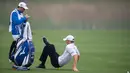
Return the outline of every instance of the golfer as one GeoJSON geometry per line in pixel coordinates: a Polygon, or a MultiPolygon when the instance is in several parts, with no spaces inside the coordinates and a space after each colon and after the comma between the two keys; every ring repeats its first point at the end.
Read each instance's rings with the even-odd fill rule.
{"type": "Polygon", "coordinates": [[[10,17],[9,31],[10,32],[12,33],[12,36],[14,40],[11,45],[10,47],[9,56],[9,60],[11,63],[11,54],[14,53],[16,47],[17,41],[21,36],[22,38],[22,31],[25,25],[26,25],[26,21],[28,20],[29,16],[27,15],[24,16],[23,13],[27,8],[28,10],[28,8],[25,2],[21,2],[17,5],[19,6],[11,12],[10,17]]]}
{"type": "Polygon", "coordinates": [[[45,66],[45,62],[46,62],[48,55],[50,57],[51,63],[53,67],[57,68],[61,67],[65,65],[69,62],[70,62],[70,61],[73,56],[73,63],[72,70],[76,72],[78,72],[77,65],[78,59],[79,61],[80,54],[77,48],[74,43],[74,37],[72,35],[68,35],[67,37],[62,40],[66,41],[66,45],[67,44],[64,52],[61,56],[57,53],[54,45],[49,43],[45,37],[43,37],[43,42],[45,43],[45,47],[44,47],[41,55],[39,60],[41,61],[41,65],[40,63],[38,67],[37,65],[37,68],[45,68],[43,69],[47,68],[45,66]]]}

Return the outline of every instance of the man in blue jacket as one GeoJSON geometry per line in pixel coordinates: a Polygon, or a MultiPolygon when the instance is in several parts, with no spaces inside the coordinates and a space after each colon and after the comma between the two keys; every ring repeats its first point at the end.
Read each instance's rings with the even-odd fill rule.
{"type": "Polygon", "coordinates": [[[25,2],[21,2],[17,5],[19,6],[11,12],[10,17],[9,31],[10,32],[12,33],[12,36],[14,40],[11,45],[10,47],[9,56],[9,60],[10,62],[14,60],[11,60],[11,55],[15,52],[16,46],[18,39],[22,37],[22,32],[23,34],[22,29],[23,31],[25,24],[26,26],[26,21],[28,20],[29,16],[27,15],[24,16],[23,13],[27,8],[28,10],[28,8],[25,2]]]}

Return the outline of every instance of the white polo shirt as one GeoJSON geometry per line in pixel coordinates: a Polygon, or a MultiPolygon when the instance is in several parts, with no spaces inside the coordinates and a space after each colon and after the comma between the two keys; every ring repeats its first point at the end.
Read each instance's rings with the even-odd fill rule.
{"type": "Polygon", "coordinates": [[[80,55],[80,54],[77,48],[74,43],[70,43],[72,44],[68,44],[65,49],[64,53],[60,56],[59,57],[58,59],[60,67],[61,66],[63,66],[69,62],[73,56],[77,54],[80,55]]]}

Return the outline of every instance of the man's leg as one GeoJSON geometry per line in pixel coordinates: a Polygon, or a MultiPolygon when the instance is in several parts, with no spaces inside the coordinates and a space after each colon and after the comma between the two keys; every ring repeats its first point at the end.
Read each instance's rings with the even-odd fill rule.
{"type": "Polygon", "coordinates": [[[54,45],[49,43],[45,37],[43,38],[43,42],[44,42],[46,46],[44,47],[43,51],[39,60],[42,62],[37,68],[45,68],[45,63],[48,55],[49,55],[51,60],[51,64],[55,67],[57,67],[58,60],[58,56],[59,56],[56,52],[54,45]]]}
{"type": "Polygon", "coordinates": [[[48,45],[50,45],[50,44],[45,37],[43,37],[43,41],[45,45],[45,47],[44,47],[41,55],[39,59],[41,62],[42,63],[38,66],[36,67],[39,68],[45,68],[45,63],[47,58],[49,54],[47,53],[49,52],[48,49],[49,51],[48,45]]]}
{"type": "Polygon", "coordinates": [[[19,37],[19,35],[12,35],[12,36],[14,40],[11,45],[10,47],[9,54],[9,61],[12,62],[10,61],[14,62],[14,59],[12,57],[14,54],[16,50],[17,42],[17,41],[19,37]]]}
{"type": "Polygon", "coordinates": [[[10,47],[9,54],[9,61],[10,59],[13,63],[14,61],[11,56],[13,56],[11,55],[15,53],[16,45],[16,41],[13,41],[10,47]]]}
{"type": "Polygon", "coordinates": [[[50,56],[51,63],[55,68],[59,68],[60,67],[58,61],[59,54],[56,52],[55,47],[52,43],[49,47],[51,51],[49,53],[49,58],[50,56]]]}
{"type": "Polygon", "coordinates": [[[45,68],[45,63],[47,59],[48,55],[48,46],[45,46],[43,50],[39,60],[41,61],[41,63],[38,68],[45,68]]]}

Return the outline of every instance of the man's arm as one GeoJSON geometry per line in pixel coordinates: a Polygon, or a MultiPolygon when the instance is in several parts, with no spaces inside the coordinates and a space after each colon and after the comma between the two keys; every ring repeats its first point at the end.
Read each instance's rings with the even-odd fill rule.
{"type": "Polygon", "coordinates": [[[77,61],[78,63],[80,53],[75,50],[74,48],[68,47],[67,46],[67,50],[71,55],[72,57],[73,55],[73,61],[72,70],[76,72],[78,72],[77,65],[77,61]]]}
{"type": "Polygon", "coordinates": [[[20,19],[18,17],[17,13],[14,12],[12,15],[12,22],[17,25],[18,25],[26,21],[27,19],[28,18],[24,17],[20,19]]]}
{"type": "Polygon", "coordinates": [[[72,67],[73,71],[78,72],[77,65],[77,63],[79,59],[79,55],[77,54],[73,56],[74,60],[73,61],[73,66],[72,67]]]}

